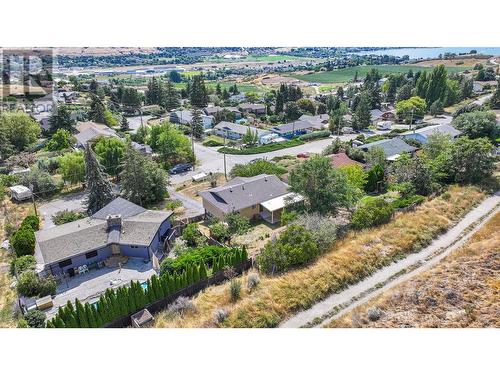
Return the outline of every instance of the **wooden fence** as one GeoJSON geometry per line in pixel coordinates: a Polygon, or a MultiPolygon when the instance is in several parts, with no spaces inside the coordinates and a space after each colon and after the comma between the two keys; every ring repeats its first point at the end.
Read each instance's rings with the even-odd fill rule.
{"type": "MultiPolygon", "coordinates": [[[[223,270],[217,272],[208,278],[200,281],[189,286],[179,290],[163,299],[154,302],[143,307],[142,308],[105,325],[103,328],[120,328],[129,327],[132,325],[131,318],[137,311],[144,309],[148,309],[151,314],[155,314],[165,309],[178,298],[182,296],[187,297],[193,296],[202,290],[212,285],[218,284],[226,280],[227,278],[223,270]]],[[[245,262],[233,267],[237,274],[241,274],[252,267],[253,263],[252,259],[248,259],[245,262]]]]}

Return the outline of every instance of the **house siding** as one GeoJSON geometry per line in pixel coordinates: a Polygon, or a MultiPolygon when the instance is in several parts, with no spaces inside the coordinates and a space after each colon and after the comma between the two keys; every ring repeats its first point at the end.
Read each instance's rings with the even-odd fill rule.
{"type": "Polygon", "coordinates": [[[108,247],[102,247],[104,248],[97,249],[98,255],[95,257],[88,259],[86,258],[85,253],[75,256],[71,258],[73,264],[60,268],[59,265],[59,261],[48,265],[45,267],[54,275],[59,275],[66,272],[71,268],[76,268],[80,266],[87,265],[91,263],[99,262],[104,260],[111,256],[111,249],[108,247]]]}

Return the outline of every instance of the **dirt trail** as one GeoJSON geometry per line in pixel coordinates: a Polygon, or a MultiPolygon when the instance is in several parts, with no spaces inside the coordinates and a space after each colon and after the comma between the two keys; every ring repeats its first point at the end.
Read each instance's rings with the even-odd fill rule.
{"type": "Polygon", "coordinates": [[[310,308],[299,313],[284,322],[279,326],[285,328],[318,327],[346,313],[355,307],[387,289],[428,268],[459,247],[474,233],[482,227],[490,216],[500,210],[500,191],[489,197],[463,217],[458,223],[445,233],[434,240],[428,247],[401,260],[381,269],[362,281],[349,287],[341,292],[333,294],[310,308]]]}

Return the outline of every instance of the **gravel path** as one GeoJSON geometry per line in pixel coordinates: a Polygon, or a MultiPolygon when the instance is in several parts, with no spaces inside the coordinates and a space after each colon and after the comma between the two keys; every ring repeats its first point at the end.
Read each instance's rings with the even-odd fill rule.
{"type": "Polygon", "coordinates": [[[453,227],[433,241],[428,247],[401,260],[381,269],[362,281],[338,293],[333,294],[310,308],[301,312],[279,325],[285,328],[297,328],[305,326],[319,326],[345,313],[356,306],[372,298],[384,290],[397,284],[405,279],[426,269],[457,248],[487,221],[485,217],[495,211],[499,211],[500,199],[500,191],[486,199],[482,203],[472,210],[453,227]],[[414,270],[408,273],[403,272],[414,267],[414,270]],[[476,224],[474,230],[470,231],[470,226],[476,224]],[[376,288],[382,284],[383,288],[376,288]],[[481,219],[480,223],[476,222],[481,219]]]}

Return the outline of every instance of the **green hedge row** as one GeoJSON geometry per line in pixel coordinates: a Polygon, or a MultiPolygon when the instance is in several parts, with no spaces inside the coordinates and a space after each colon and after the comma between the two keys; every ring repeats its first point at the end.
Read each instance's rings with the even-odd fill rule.
{"type": "Polygon", "coordinates": [[[308,141],[316,139],[329,137],[331,133],[329,130],[320,130],[322,131],[317,131],[301,135],[299,138],[300,140],[304,141],[308,141]]]}
{"type": "Polygon", "coordinates": [[[254,154],[265,153],[278,150],[298,146],[304,144],[304,140],[296,139],[286,141],[253,147],[245,148],[241,149],[229,147],[223,147],[218,150],[218,152],[223,153],[229,154],[244,155],[250,155],[254,154]]]}

